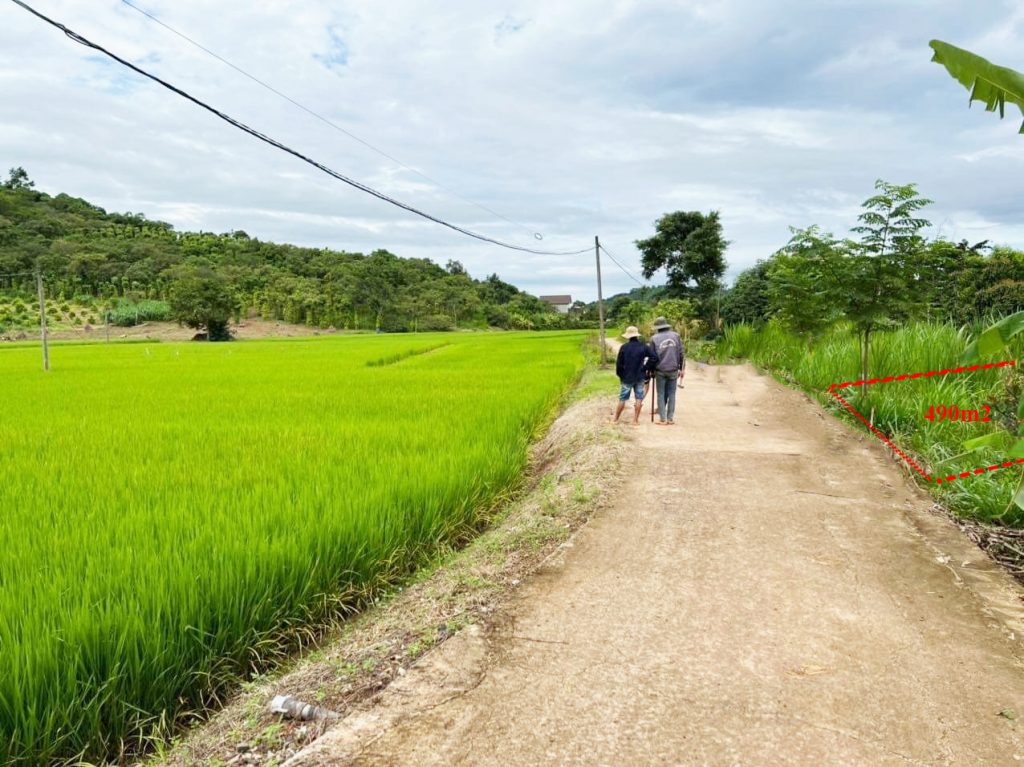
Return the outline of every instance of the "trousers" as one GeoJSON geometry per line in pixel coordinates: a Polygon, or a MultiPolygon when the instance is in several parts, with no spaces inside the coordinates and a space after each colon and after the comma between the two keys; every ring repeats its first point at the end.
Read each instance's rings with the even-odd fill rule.
{"type": "Polygon", "coordinates": [[[678,371],[665,372],[657,371],[655,380],[656,386],[659,421],[674,420],[678,377],[678,371]]]}

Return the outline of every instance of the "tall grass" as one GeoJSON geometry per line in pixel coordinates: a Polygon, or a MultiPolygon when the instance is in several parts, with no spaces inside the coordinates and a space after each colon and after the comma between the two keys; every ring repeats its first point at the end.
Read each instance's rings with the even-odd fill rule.
{"type": "MultiPolygon", "coordinates": [[[[946,476],[993,464],[1005,457],[991,448],[965,453],[963,442],[1001,427],[998,420],[985,424],[926,420],[924,416],[931,405],[955,405],[977,410],[984,403],[1001,405],[1006,396],[1006,380],[1016,371],[989,370],[842,389],[843,396],[865,416],[873,416],[875,426],[887,434],[900,448],[917,455],[927,472],[934,476],[946,476]]],[[[784,379],[818,395],[823,404],[845,417],[849,417],[825,391],[832,384],[860,379],[858,339],[849,329],[840,326],[810,345],[772,322],[761,328],[741,324],[728,329],[717,349],[719,360],[746,359],[784,379]]],[[[875,334],[872,344],[871,377],[878,377],[956,368],[971,333],[943,324],[921,323],[875,334]]],[[[963,516],[1018,526],[1024,524],[1024,516],[1017,509],[1006,510],[1021,469],[1008,469],[940,484],[928,483],[927,487],[947,505],[963,516]]]]}
{"type": "Polygon", "coordinates": [[[152,732],[160,734],[181,714],[202,708],[249,670],[263,667],[305,631],[411,569],[439,546],[460,540],[481,524],[483,513],[521,476],[531,436],[576,376],[581,364],[581,334],[562,334],[539,339],[510,334],[457,338],[428,355],[408,356],[398,365],[367,367],[367,362],[423,347],[423,338],[353,337],[236,344],[63,347],[49,376],[38,372],[37,349],[12,349],[0,356],[3,397],[0,424],[0,764],[42,765],[77,757],[97,761],[117,756],[124,743],[152,732]]]}

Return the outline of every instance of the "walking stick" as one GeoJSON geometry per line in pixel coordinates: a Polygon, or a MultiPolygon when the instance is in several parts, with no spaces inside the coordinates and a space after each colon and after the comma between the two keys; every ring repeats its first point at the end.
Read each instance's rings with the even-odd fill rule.
{"type": "Polygon", "coordinates": [[[651,385],[650,387],[651,391],[651,423],[654,424],[654,419],[656,399],[656,374],[650,379],[651,385]]]}

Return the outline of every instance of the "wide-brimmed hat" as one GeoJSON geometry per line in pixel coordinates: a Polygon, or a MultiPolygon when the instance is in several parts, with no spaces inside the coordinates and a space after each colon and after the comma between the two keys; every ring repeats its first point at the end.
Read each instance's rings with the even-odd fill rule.
{"type": "Polygon", "coordinates": [[[639,331],[637,327],[633,326],[628,326],[622,336],[627,339],[631,339],[639,337],[639,331]]]}
{"type": "Polygon", "coordinates": [[[664,317],[657,317],[653,322],[652,326],[655,331],[666,329],[671,329],[671,325],[666,320],[664,317]]]}

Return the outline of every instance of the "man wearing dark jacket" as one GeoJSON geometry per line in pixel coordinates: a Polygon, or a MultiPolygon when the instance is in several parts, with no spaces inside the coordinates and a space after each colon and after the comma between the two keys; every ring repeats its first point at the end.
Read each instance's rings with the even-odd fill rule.
{"type": "Polygon", "coordinates": [[[645,392],[645,384],[649,374],[658,364],[657,352],[639,340],[639,330],[634,326],[629,326],[623,335],[627,340],[619,349],[616,364],[616,372],[621,384],[618,404],[613,421],[617,423],[632,391],[634,397],[634,425],[638,424],[645,392]]]}

